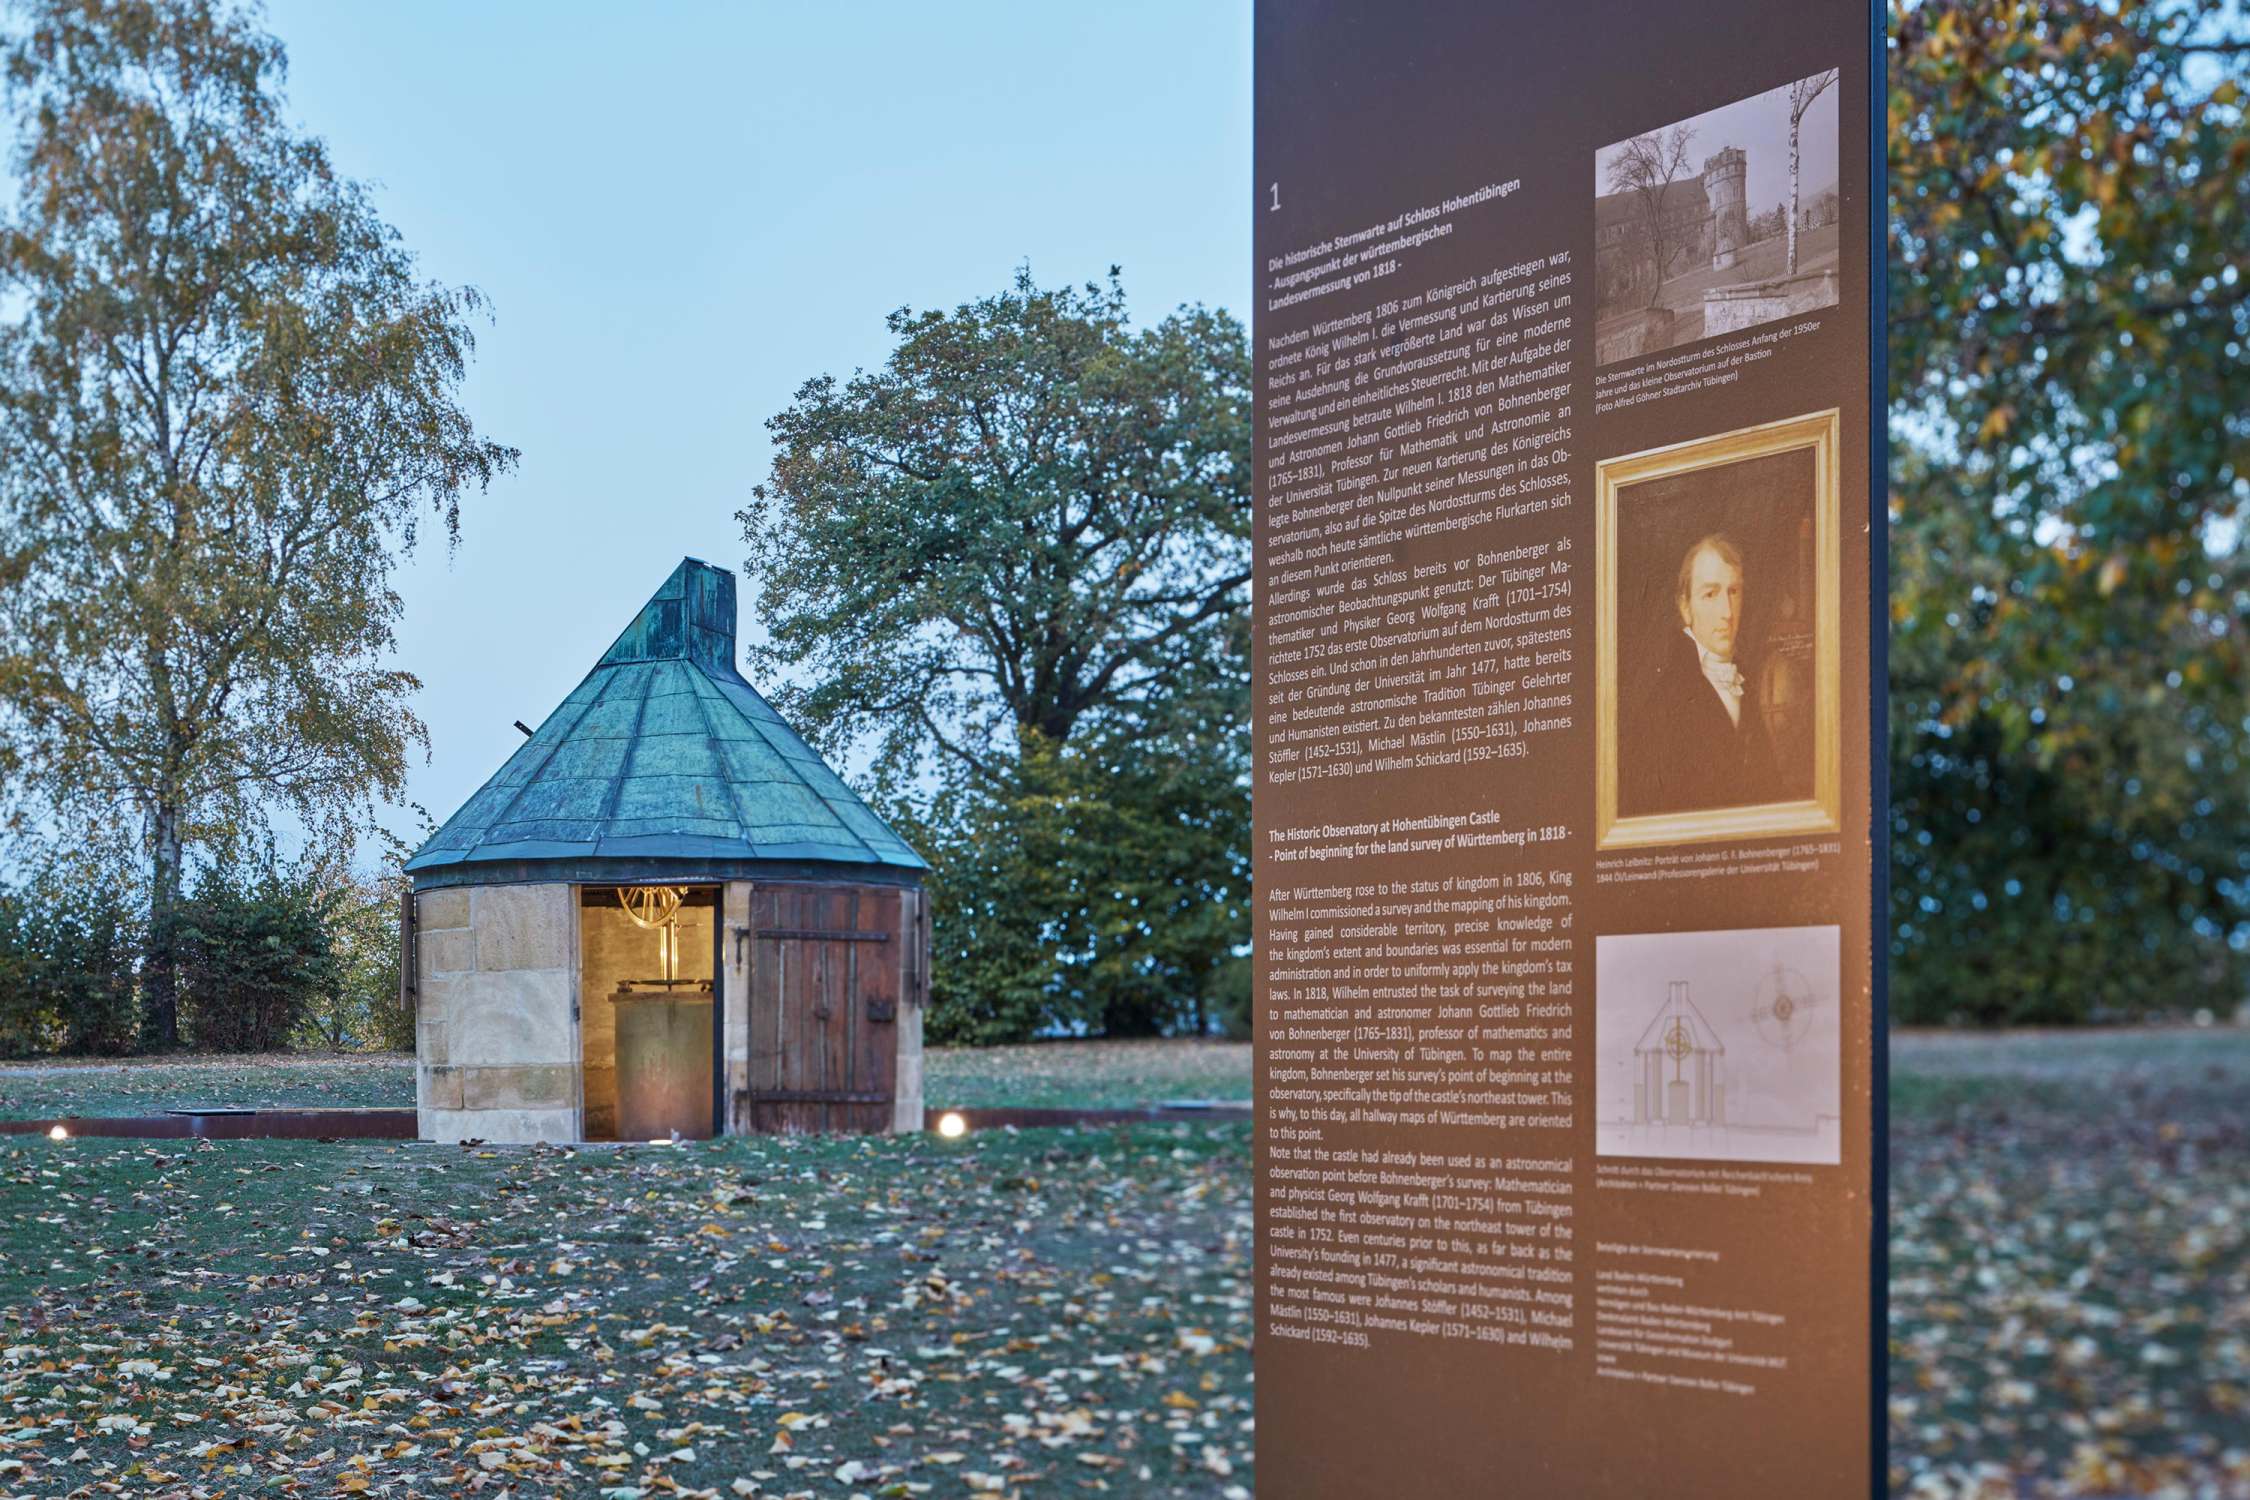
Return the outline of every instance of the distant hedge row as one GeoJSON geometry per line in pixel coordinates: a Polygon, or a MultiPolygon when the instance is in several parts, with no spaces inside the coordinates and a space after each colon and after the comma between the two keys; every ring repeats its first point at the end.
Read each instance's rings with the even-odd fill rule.
{"type": "MultiPolygon", "coordinates": [[[[292,1047],[411,1047],[412,1019],[397,1006],[396,898],[378,882],[326,882],[277,870],[207,869],[176,913],[171,939],[178,958],[182,1042],[198,1051],[271,1051],[292,1047]]],[[[0,890],[0,1056],[128,1054],[146,1050],[156,1031],[145,1025],[139,976],[151,937],[144,915],[114,890],[33,885],[0,890]]]]}

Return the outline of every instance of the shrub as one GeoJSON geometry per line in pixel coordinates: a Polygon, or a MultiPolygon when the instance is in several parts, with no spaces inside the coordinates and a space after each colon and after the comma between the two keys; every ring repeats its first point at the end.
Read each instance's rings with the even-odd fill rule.
{"type": "Polygon", "coordinates": [[[0,893],[0,1055],[20,1056],[59,1051],[85,1055],[114,1055],[132,1051],[135,1041],[137,939],[131,916],[110,887],[73,889],[42,883],[21,891],[0,893]]]}
{"type": "Polygon", "coordinates": [[[333,892],[323,891],[313,880],[275,870],[246,874],[226,865],[207,869],[179,911],[177,937],[183,1029],[192,1047],[213,1051],[267,1051],[283,1049],[320,1005],[333,1003],[345,980],[333,935],[337,903],[333,892]]]}
{"type": "Polygon", "coordinates": [[[41,961],[28,928],[24,903],[14,892],[0,892],[0,1056],[25,1056],[49,1050],[56,1026],[51,997],[40,982],[41,961]]]}

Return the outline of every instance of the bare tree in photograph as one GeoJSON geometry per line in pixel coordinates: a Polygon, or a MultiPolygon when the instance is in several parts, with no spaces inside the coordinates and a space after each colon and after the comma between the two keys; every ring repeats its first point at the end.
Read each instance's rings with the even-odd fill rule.
{"type": "Polygon", "coordinates": [[[1839,70],[1831,69],[1824,73],[1794,82],[1789,87],[1790,124],[1789,145],[1790,194],[1787,219],[1787,255],[1786,274],[1795,275],[1798,262],[1798,233],[1800,217],[1800,139],[1802,122],[1815,100],[1838,81],[1839,70]]]}
{"type": "Polygon", "coordinates": [[[1686,169],[1693,126],[1681,124],[1637,136],[1624,143],[1606,169],[1610,191],[1633,194],[1641,215],[1641,231],[1650,255],[1651,275],[1647,306],[1656,306],[1675,248],[1670,243],[1664,209],[1668,191],[1686,169]]]}

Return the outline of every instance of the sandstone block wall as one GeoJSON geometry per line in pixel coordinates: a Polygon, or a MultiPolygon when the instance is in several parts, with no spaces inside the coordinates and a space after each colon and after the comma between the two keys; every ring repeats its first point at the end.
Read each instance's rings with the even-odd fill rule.
{"type": "Polygon", "coordinates": [[[563,883],[457,888],[424,892],[417,897],[417,1133],[433,1141],[566,1142],[578,1139],[580,1064],[573,1013],[576,940],[574,891],[563,883]]]}
{"type": "Polygon", "coordinates": [[[902,966],[899,1007],[896,1026],[898,1046],[892,1131],[917,1133],[924,1129],[924,1010],[928,995],[927,894],[919,890],[905,891],[900,902],[902,966]]]}

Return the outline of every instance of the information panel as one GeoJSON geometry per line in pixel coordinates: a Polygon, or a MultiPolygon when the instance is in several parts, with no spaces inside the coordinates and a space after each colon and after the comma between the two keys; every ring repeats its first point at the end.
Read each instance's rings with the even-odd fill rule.
{"type": "Polygon", "coordinates": [[[1256,14],[1257,703],[1258,1489],[1287,1500],[1407,1495],[1833,1497],[1874,1492],[1881,1472],[1883,1023],[1879,961],[1883,511],[1870,469],[1881,435],[1877,20],[1865,0],[1584,1],[1567,6],[1266,0],[1256,14]]]}

